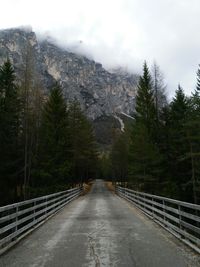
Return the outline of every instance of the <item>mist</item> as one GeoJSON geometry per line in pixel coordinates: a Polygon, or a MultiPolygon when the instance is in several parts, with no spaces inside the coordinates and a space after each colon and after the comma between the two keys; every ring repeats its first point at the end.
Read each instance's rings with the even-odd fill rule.
{"type": "Polygon", "coordinates": [[[49,36],[54,39],[62,47],[76,53],[84,55],[100,63],[108,70],[120,66],[131,72],[140,74],[142,70],[142,65],[145,59],[150,67],[155,60],[164,74],[165,79],[168,87],[169,95],[173,95],[179,83],[181,84],[187,94],[194,90],[196,82],[196,72],[200,61],[199,57],[200,37],[198,33],[200,26],[200,2],[197,0],[167,0],[163,1],[155,0],[150,1],[142,0],[105,0],[99,1],[93,0],[87,0],[83,1],[77,0],[71,1],[67,0],[47,1],[41,1],[9,0],[1,4],[2,11],[0,25],[1,29],[26,25],[31,25],[33,30],[40,36],[49,36]]]}

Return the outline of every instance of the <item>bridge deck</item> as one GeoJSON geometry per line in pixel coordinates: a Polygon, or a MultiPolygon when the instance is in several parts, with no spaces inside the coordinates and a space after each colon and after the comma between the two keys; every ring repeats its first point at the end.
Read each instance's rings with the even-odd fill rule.
{"type": "Polygon", "coordinates": [[[81,266],[86,267],[94,266],[97,267],[101,266],[148,267],[173,267],[200,266],[198,262],[199,257],[188,248],[183,245],[175,238],[158,226],[130,204],[124,200],[109,192],[102,181],[97,180],[89,194],[81,197],[68,205],[59,213],[22,241],[7,253],[0,258],[0,267],[8,267],[12,266],[21,267],[77,267],[81,266]]]}

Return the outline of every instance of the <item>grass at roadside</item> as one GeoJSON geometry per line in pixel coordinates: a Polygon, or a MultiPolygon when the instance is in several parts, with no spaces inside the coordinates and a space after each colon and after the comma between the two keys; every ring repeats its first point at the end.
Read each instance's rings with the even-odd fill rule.
{"type": "Polygon", "coordinates": [[[110,181],[105,181],[105,183],[107,187],[110,191],[115,192],[115,188],[114,184],[110,181]]]}
{"type": "Polygon", "coordinates": [[[93,181],[89,181],[89,182],[83,184],[83,195],[84,195],[90,192],[91,189],[93,184],[93,181]]]}

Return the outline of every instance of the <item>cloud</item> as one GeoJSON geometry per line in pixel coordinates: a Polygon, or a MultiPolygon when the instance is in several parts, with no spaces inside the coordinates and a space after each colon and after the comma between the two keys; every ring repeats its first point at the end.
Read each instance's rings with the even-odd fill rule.
{"type": "Polygon", "coordinates": [[[199,57],[200,37],[198,33],[200,26],[200,4],[199,0],[167,0],[163,1],[157,0],[103,0],[99,1],[95,0],[59,0],[55,1],[39,0],[32,1],[22,0],[8,0],[1,3],[1,15],[0,28],[6,28],[24,25],[32,25],[33,29],[40,34],[52,35],[61,45],[80,53],[84,54],[103,64],[106,68],[110,68],[121,65],[134,72],[141,72],[142,64],[145,59],[151,64],[155,60],[157,61],[164,73],[171,95],[176,89],[180,82],[188,94],[195,86],[196,80],[196,71],[200,60],[199,57]]]}

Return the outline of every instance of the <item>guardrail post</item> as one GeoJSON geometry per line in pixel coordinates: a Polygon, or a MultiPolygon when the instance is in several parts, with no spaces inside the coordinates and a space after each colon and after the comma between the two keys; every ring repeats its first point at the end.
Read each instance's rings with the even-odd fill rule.
{"type": "MultiPolygon", "coordinates": [[[[17,221],[18,223],[18,211],[19,209],[17,205],[16,208],[16,213],[15,211],[16,215],[15,222],[16,224],[14,230],[14,232],[17,232],[18,228],[17,221]]],[[[18,238],[16,237],[15,237],[14,240],[18,238]]]]}
{"type": "Polygon", "coordinates": [[[120,195],[120,189],[118,185],[117,188],[118,195],[120,195]]]}
{"type": "Polygon", "coordinates": [[[135,202],[135,192],[132,192],[131,194],[131,198],[132,202],[135,202]]]}
{"type": "Polygon", "coordinates": [[[178,204],[178,208],[179,218],[179,227],[182,231],[183,228],[181,222],[182,218],[181,213],[181,206],[182,205],[178,204]]]}
{"type": "Polygon", "coordinates": [[[145,211],[146,209],[145,205],[146,203],[146,196],[144,194],[143,199],[143,207],[145,211]]]}
{"type": "Polygon", "coordinates": [[[47,197],[46,195],[45,202],[46,202],[45,209],[45,214],[47,214],[47,197]]]}
{"type": "Polygon", "coordinates": [[[163,198],[162,202],[163,206],[163,214],[164,224],[166,220],[165,211],[165,200],[163,198]]]}
{"type": "Polygon", "coordinates": [[[152,202],[152,214],[153,220],[155,216],[154,215],[154,201],[153,197],[151,198],[152,202]]]}
{"type": "Polygon", "coordinates": [[[35,217],[36,211],[36,199],[33,203],[34,207],[34,214],[33,221],[37,220],[36,219],[35,217]]]}

